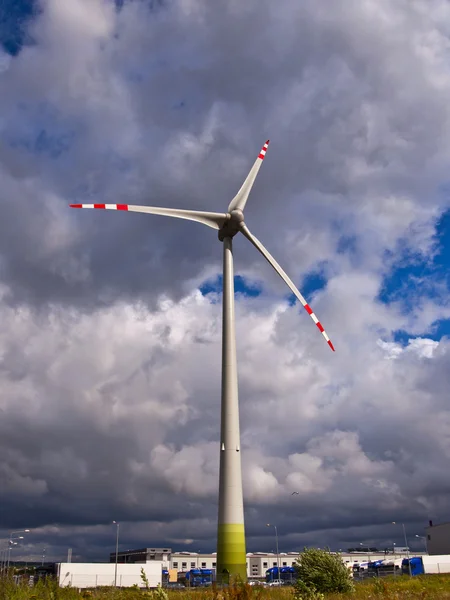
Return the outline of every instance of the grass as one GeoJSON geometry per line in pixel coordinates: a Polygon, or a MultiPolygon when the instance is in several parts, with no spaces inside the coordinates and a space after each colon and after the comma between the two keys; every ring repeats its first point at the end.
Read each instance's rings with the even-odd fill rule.
{"type": "Polygon", "coordinates": [[[363,600],[380,600],[384,599],[389,600],[450,600],[450,575],[428,575],[424,576],[416,576],[411,578],[407,576],[395,577],[389,577],[367,580],[364,582],[356,584],[354,593],[345,595],[333,594],[326,596],[327,600],[363,600]]]}
{"type": "MultiPolygon", "coordinates": [[[[107,588],[97,588],[92,590],[79,592],[74,588],[60,588],[55,581],[40,582],[30,589],[26,581],[17,586],[11,579],[2,578],[0,582],[0,600],[294,600],[294,589],[290,587],[276,588],[266,588],[243,585],[222,589],[209,588],[203,589],[169,590],[140,590],[136,588],[121,589],[107,588]]],[[[328,600],[450,600],[450,575],[430,575],[410,578],[406,576],[371,580],[356,584],[354,594],[331,594],[324,596],[328,600]]]]}

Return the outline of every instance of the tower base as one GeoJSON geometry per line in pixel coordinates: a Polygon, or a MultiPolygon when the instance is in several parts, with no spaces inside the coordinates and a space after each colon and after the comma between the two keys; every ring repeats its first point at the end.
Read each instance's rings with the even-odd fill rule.
{"type": "Polygon", "coordinates": [[[247,582],[247,576],[245,534],[244,523],[240,524],[219,524],[218,529],[217,552],[216,579],[219,584],[230,584],[238,581],[247,582]]]}

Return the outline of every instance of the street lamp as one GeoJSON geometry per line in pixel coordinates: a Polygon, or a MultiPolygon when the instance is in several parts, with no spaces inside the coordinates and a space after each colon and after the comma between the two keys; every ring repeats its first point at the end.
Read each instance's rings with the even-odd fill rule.
{"type": "Polygon", "coordinates": [[[18,545],[18,542],[16,542],[11,539],[9,539],[8,542],[8,554],[7,565],[7,569],[9,572],[10,560],[11,554],[11,550],[12,546],[17,545],[18,545]]]}
{"type": "MultiPolygon", "coordinates": [[[[9,571],[10,561],[11,549],[11,545],[18,545],[16,544],[18,543],[13,541],[13,535],[19,533],[26,533],[30,532],[30,529],[26,529],[22,530],[10,531],[9,541],[8,556],[7,567],[9,571]]],[[[20,537],[16,537],[16,539],[23,539],[23,536],[18,536],[20,537]]]]}
{"type": "Polygon", "coordinates": [[[10,542],[9,539],[7,545],[2,549],[0,553],[1,557],[1,573],[3,574],[6,570],[8,558],[9,548],[10,542]]]}
{"type": "MultiPolygon", "coordinates": [[[[405,540],[405,545],[406,551],[409,558],[409,554],[408,541],[406,537],[406,532],[405,525],[406,524],[402,523],[403,532],[403,536],[405,540]]],[[[397,521],[392,521],[392,525],[400,525],[400,523],[395,522],[397,521]]]]}
{"type": "MultiPolygon", "coordinates": [[[[8,570],[9,568],[10,560],[11,542],[14,546],[14,544],[12,541],[13,539],[13,535],[19,533],[26,533],[30,532],[30,529],[26,529],[22,530],[19,530],[11,531],[9,537],[8,559],[7,564],[8,570]]],[[[15,539],[23,539],[23,536],[19,536],[19,537],[15,539]]]]}
{"type": "MultiPolygon", "coordinates": [[[[371,557],[370,553],[369,546],[365,546],[368,548],[368,552],[367,552],[369,563],[371,562],[371,557]]],[[[364,546],[364,544],[362,543],[360,543],[360,546],[364,546]]]]}
{"type": "MultiPolygon", "coordinates": [[[[405,525],[406,524],[402,523],[403,532],[408,561],[409,573],[410,577],[412,575],[411,570],[410,557],[409,550],[406,533],[405,525]]],[[[392,522],[392,524],[396,525],[397,524],[396,522],[392,522]]]]}
{"type": "MultiPolygon", "coordinates": [[[[405,526],[405,524],[404,523],[400,524],[402,525],[404,537],[406,552],[407,550],[407,555],[409,558],[409,550],[406,533],[405,526]]],[[[392,522],[392,524],[396,525],[397,524],[396,522],[392,522]]]]}
{"type": "Polygon", "coordinates": [[[269,527],[273,526],[275,530],[276,544],[277,562],[278,576],[278,580],[282,579],[281,578],[280,562],[279,555],[278,536],[277,529],[276,525],[272,525],[269,523],[265,525],[268,527],[269,527]]]}
{"type": "Polygon", "coordinates": [[[2,560],[1,569],[2,573],[6,572],[8,556],[9,548],[9,542],[8,545],[6,545],[2,551],[2,560]]]}
{"type": "MultiPolygon", "coordinates": [[[[9,539],[12,539],[13,535],[19,533],[26,533],[30,532],[30,529],[25,529],[23,530],[18,530],[10,532],[10,533],[9,539]]],[[[20,539],[23,539],[23,535],[22,538],[20,539]]]]}
{"type": "Polygon", "coordinates": [[[116,544],[115,563],[115,582],[114,584],[116,588],[117,586],[117,575],[118,555],[119,533],[119,523],[115,521],[112,522],[116,525],[116,544]]]}
{"type": "Polygon", "coordinates": [[[425,552],[428,553],[427,542],[427,538],[425,536],[421,536],[416,534],[415,537],[421,539],[423,539],[425,544],[425,552]]]}

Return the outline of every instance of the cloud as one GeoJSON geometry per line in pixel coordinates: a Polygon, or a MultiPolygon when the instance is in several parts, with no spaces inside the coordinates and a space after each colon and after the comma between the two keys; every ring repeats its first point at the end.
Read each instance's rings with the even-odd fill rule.
{"type": "Polygon", "coordinates": [[[235,240],[236,271],[262,292],[256,297],[240,295],[236,305],[241,403],[243,465],[249,549],[264,549],[272,543],[265,526],[276,508],[282,549],[297,549],[305,543],[348,545],[370,538],[376,546],[399,536],[389,523],[403,518],[411,531],[419,532],[429,515],[444,519],[449,492],[445,477],[448,454],[448,339],[428,339],[437,321],[448,318],[445,286],[436,294],[425,294],[427,280],[416,279],[413,302],[405,306],[400,294],[387,302],[380,294],[393,267],[414,260],[430,261],[436,252],[436,224],[448,207],[449,117],[448,33],[450,14],[446,2],[338,1],[325,8],[316,2],[220,2],[212,5],[203,0],[173,3],[42,0],[28,27],[27,42],[16,56],[0,55],[0,390],[0,476],[4,529],[35,527],[29,553],[43,539],[60,559],[70,538],[77,556],[106,558],[111,543],[110,521],[126,522],[123,544],[176,544],[213,549],[216,524],[221,314],[220,298],[213,292],[204,297],[198,289],[220,273],[221,248],[215,233],[199,225],[140,215],[68,210],[70,201],[121,202],[223,211],[243,181],[266,137],[272,142],[246,209],[246,222],[297,282],[319,271],[324,279],[310,300],[337,349],[333,356],[305,314],[289,304],[287,289],[244,238],[235,240]],[[400,345],[394,336],[398,329],[421,337],[400,345]]]}
{"type": "MultiPolygon", "coordinates": [[[[91,315],[73,311],[69,314],[56,310],[36,326],[36,315],[2,306],[2,323],[9,323],[9,333],[1,338],[3,404],[2,436],[2,483],[5,519],[12,521],[20,504],[21,519],[30,526],[56,522],[60,528],[84,524],[87,536],[98,536],[95,523],[107,524],[120,514],[132,532],[141,520],[148,525],[131,539],[144,543],[151,535],[167,545],[169,538],[191,538],[208,547],[214,534],[218,467],[217,438],[219,413],[220,307],[196,291],[179,303],[163,300],[153,313],[141,305],[104,308],[91,315]],[[14,485],[6,470],[29,484],[14,485]],[[197,518],[205,520],[199,533],[197,518]]],[[[238,321],[241,391],[244,487],[249,516],[250,544],[262,543],[259,522],[269,519],[270,506],[283,506],[287,516],[279,519],[281,532],[290,530],[289,519],[293,519],[298,531],[312,531],[323,519],[314,507],[326,496],[326,505],[336,502],[336,512],[330,511],[327,526],[350,522],[350,513],[363,502],[386,516],[406,508],[410,519],[421,520],[422,496],[432,501],[434,497],[427,485],[430,479],[442,494],[442,472],[449,449],[445,441],[445,387],[430,395],[429,377],[436,382],[434,362],[423,349],[429,345],[445,361],[445,343],[414,342],[391,361],[392,347],[374,342],[371,371],[361,368],[371,339],[350,373],[324,359],[325,344],[305,353],[299,339],[310,324],[286,304],[273,306],[271,316],[258,308],[258,297],[239,303],[238,321]],[[292,341],[277,330],[285,331],[289,319],[292,341]],[[261,377],[270,367],[263,362],[269,356],[271,376],[261,377]],[[294,506],[291,495],[292,491],[301,491],[294,506]],[[438,427],[443,436],[429,437],[438,427]],[[300,506],[306,511],[300,519],[297,514],[300,506]],[[345,519],[339,513],[345,505],[345,519]],[[424,412],[418,422],[417,411],[424,412]],[[265,352],[253,352],[264,346],[265,352]]]]}

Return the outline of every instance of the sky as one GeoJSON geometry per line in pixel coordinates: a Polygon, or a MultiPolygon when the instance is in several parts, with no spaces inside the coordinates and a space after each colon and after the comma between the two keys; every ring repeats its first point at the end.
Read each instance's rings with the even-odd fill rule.
{"type": "Polygon", "coordinates": [[[268,264],[242,236],[235,237],[236,314],[247,551],[271,551],[276,544],[268,522],[278,527],[281,551],[296,551],[306,546],[332,547],[403,545],[403,522],[411,549],[423,549],[424,526],[449,520],[450,409],[449,405],[450,261],[450,4],[443,0],[279,0],[217,0],[40,0],[33,2],[5,0],[0,10],[0,536],[5,540],[11,531],[30,529],[12,553],[17,558],[64,560],[70,547],[75,560],[107,560],[115,545],[115,520],[120,522],[120,549],[167,546],[175,550],[214,551],[217,519],[221,329],[221,247],[215,232],[198,224],[148,215],[68,209],[69,203],[131,203],[225,212],[267,138],[270,146],[246,207],[246,223],[300,287],[337,349],[333,354],[312,322],[268,264]]]}

